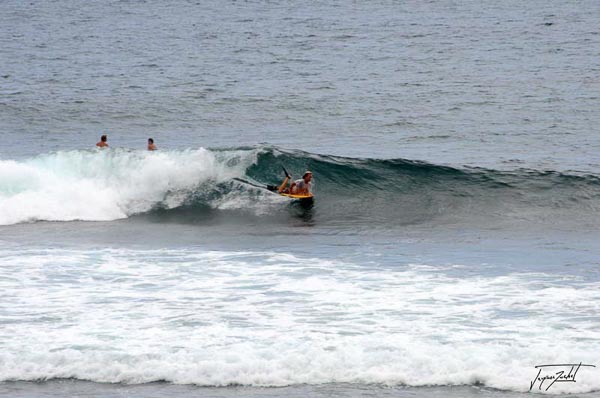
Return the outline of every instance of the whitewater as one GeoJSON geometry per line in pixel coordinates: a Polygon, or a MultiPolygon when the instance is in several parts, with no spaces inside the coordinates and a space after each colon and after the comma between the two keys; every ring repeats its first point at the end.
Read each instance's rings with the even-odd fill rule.
{"type": "Polygon", "coordinates": [[[358,226],[394,228],[405,225],[466,224],[515,226],[525,224],[564,229],[576,223],[579,229],[591,229],[600,224],[600,177],[594,174],[524,169],[509,171],[467,167],[454,167],[404,159],[353,158],[319,154],[267,145],[256,145],[252,147],[170,150],[151,152],[123,148],[61,151],[15,160],[0,160],[0,226],[39,221],[111,221],[144,214],[192,209],[198,214],[228,214],[232,212],[260,218],[269,224],[275,221],[271,216],[285,211],[287,201],[263,189],[269,184],[279,184],[283,178],[282,167],[287,167],[297,178],[309,168],[319,175],[312,184],[319,206],[313,211],[301,212],[305,215],[319,214],[322,224],[344,228],[358,226]]]}
{"type": "MultiPolygon", "coordinates": [[[[76,250],[0,251],[0,284],[3,300],[0,365],[1,381],[25,380],[74,379],[106,383],[140,384],[159,381],[206,386],[281,386],[330,383],[350,383],[416,386],[478,384],[502,390],[528,391],[528,380],[536,376],[532,365],[565,361],[591,363],[598,361],[600,335],[596,326],[600,300],[600,284],[571,277],[558,280],[546,273],[517,273],[494,277],[479,275],[459,277],[446,274],[449,268],[422,264],[408,264],[393,268],[381,267],[376,261],[366,264],[301,257],[272,252],[228,252],[192,250],[130,250],[112,249],[92,252],[76,250]]],[[[599,380],[582,370],[577,386],[558,386],[553,392],[586,392],[600,389],[599,380]]]]}
{"type": "Polygon", "coordinates": [[[57,221],[88,220],[98,221],[115,220],[148,211],[157,206],[168,208],[180,206],[194,193],[199,194],[205,186],[217,184],[241,175],[257,155],[251,151],[239,152],[228,152],[225,158],[201,148],[196,150],[151,153],[125,150],[97,150],[60,152],[37,157],[24,161],[0,160],[0,224],[5,225],[36,220],[57,221]]]}
{"type": "MultiPolygon", "coordinates": [[[[453,167],[403,159],[366,159],[341,157],[260,145],[253,147],[173,150],[150,152],[128,149],[58,151],[26,159],[0,161],[1,222],[0,255],[1,326],[0,381],[9,384],[67,380],[142,386],[157,382],[206,387],[244,386],[248,388],[359,385],[368,388],[418,388],[468,386],[518,394],[530,391],[536,365],[551,363],[597,364],[599,360],[600,280],[592,248],[598,219],[588,212],[598,204],[599,181],[595,175],[528,170],[505,171],[453,167]],[[295,175],[310,167],[316,175],[315,208],[300,208],[260,186],[281,180],[283,164],[295,175]]],[[[576,385],[555,385],[549,393],[592,393],[600,389],[593,368],[584,368],[576,385]]],[[[49,387],[64,395],[59,384],[49,387]]]]}

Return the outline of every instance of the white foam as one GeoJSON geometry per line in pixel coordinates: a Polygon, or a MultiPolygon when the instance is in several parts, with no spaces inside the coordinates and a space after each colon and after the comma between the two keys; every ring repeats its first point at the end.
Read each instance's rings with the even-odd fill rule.
{"type": "Polygon", "coordinates": [[[67,221],[74,220],[114,220],[149,210],[157,204],[170,208],[180,206],[201,184],[222,182],[243,175],[246,168],[256,161],[257,151],[232,151],[216,153],[201,148],[197,150],[149,152],[120,150],[78,151],[59,152],[19,162],[10,160],[0,160],[0,226],[35,220],[67,221]]]}
{"type": "MultiPolygon", "coordinates": [[[[536,274],[457,278],[446,275],[434,266],[417,265],[395,270],[271,253],[200,252],[189,250],[133,250],[14,252],[6,250],[0,254],[0,325],[0,380],[32,380],[69,377],[100,382],[144,383],[158,380],[205,385],[228,385],[279,386],[306,383],[348,382],[421,385],[452,385],[480,383],[499,389],[525,391],[536,374],[535,365],[554,363],[584,363],[600,365],[600,284],[536,274]]],[[[576,382],[552,386],[550,393],[580,393],[600,390],[598,369],[581,369],[576,382]]]]}

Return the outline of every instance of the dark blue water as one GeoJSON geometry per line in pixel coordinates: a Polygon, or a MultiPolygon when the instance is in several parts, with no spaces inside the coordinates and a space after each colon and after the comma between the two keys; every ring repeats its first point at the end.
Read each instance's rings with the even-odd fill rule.
{"type": "Polygon", "coordinates": [[[3,3],[0,55],[3,154],[12,156],[91,146],[102,133],[109,133],[113,145],[143,148],[147,136],[156,136],[158,147],[169,148],[236,146],[261,142],[322,153],[369,157],[400,157],[463,165],[563,169],[598,171],[598,136],[595,131],[599,101],[597,76],[600,69],[598,19],[600,5],[594,1],[481,4],[477,2],[371,2],[367,4],[338,2],[182,2],[176,6],[150,1],[82,4],[75,2],[8,2],[3,3]]]}

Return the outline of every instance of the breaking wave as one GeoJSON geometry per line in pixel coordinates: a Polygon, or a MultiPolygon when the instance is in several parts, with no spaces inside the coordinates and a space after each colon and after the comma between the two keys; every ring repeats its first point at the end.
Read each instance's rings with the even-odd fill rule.
{"type": "Polygon", "coordinates": [[[176,212],[185,209],[189,212],[240,211],[261,217],[283,210],[286,200],[261,188],[266,184],[276,184],[281,181],[283,164],[297,179],[307,167],[315,173],[316,212],[321,220],[342,224],[373,223],[382,224],[451,223],[494,218],[500,220],[540,221],[575,220],[593,222],[589,214],[596,214],[600,208],[600,177],[533,170],[500,171],[474,168],[456,168],[402,159],[367,159],[336,157],[266,146],[259,147],[216,150],[201,149],[191,150],[150,152],[116,149],[67,151],[41,155],[27,160],[0,160],[0,226],[41,220],[52,221],[69,221],[76,220],[105,221],[126,218],[139,214],[176,212]]]}

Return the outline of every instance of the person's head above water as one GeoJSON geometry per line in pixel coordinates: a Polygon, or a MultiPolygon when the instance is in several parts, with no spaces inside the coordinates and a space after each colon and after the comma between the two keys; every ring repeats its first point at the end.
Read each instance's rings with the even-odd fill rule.
{"type": "Polygon", "coordinates": [[[156,145],[155,147],[153,138],[148,138],[148,142],[147,147],[148,150],[152,151],[156,150],[156,145]]]}
{"type": "Polygon", "coordinates": [[[100,137],[100,141],[97,143],[96,144],[97,147],[108,147],[107,140],[107,135],[103,135],[100,137]]]}
{"type": "Polygon", "coordinates": [[[307,170],[303,175],[303,177],[304,181],[309,182],[312,178],[312,172],[307,170]]]}

